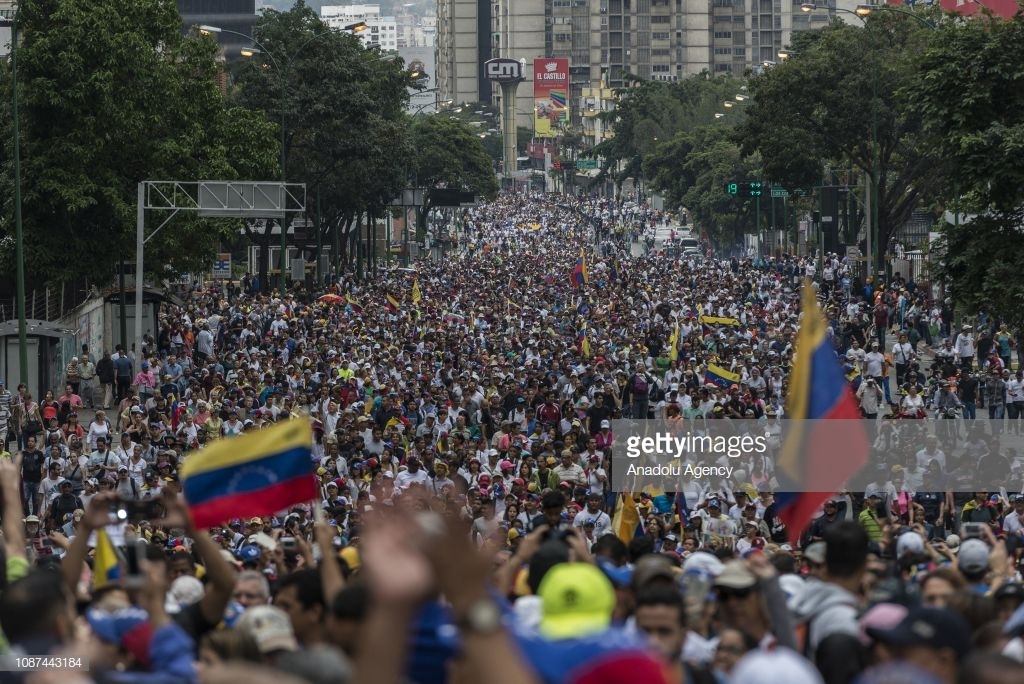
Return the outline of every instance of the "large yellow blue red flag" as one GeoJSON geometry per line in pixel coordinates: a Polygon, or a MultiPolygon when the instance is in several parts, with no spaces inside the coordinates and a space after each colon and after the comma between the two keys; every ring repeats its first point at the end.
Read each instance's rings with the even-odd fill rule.
{"type": "Polygon", "coordinates": [[[813,287],[805,282],[801,302],[802,317],[796,342],[796,357],[787,398],[785,441],[776,469],[779,491],[775,494],[779,517],[786,526],[791,539],[796,539],[810,521],[820,505],[867,463],[869,444],[857,403],[828,336],[827,323],[819,309],[813,287]]]}
{"type": "Polygon", "coordinates": [[[105,529],[101,528],[96,531],[92,586],[94,590],[115,582],[120,578],[120,560],[116,550],[105,529]]]}
{"type": "Polygon", "coordinates": [[[233,518],[273,514],[296,504],[311,501],[319,496],[310,458],[313,435],[310,423],[306,418],[286,421],[274,427],[245,434],[234,438],[219,440],[211,446],[189,455],[180,472],[183,492],[196,526],[202,528],[218,525],[233,518]]]}
{"type": "Polygon", "coordinates": [[[586,265],[585,252],[581,248],[580,253],[571,275],[571,282],[574,287],[580,287],[589,282],[589,276],[586,265]]]}

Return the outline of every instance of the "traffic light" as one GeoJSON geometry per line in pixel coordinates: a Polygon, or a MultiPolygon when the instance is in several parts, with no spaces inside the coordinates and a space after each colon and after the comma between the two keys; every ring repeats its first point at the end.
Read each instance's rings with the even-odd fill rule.
{"type": "Polygon", "coordinates": [[[761,197],[763,193],[763,184],[760,182],[744,182],[740,183],[730,183],[726,184],[726,192],[731,195],[739,197],[761,197]]]}

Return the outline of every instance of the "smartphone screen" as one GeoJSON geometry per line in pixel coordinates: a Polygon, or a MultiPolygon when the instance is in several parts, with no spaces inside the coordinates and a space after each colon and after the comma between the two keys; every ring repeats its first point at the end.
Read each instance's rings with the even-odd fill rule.
{"type": "Polygon", "coordinates": [[[144,583],[144,579],[142,569],[142,562],[145,558],[146,550],[146,543],[142,540],[128,544],[125,549],[126,571],[126,586],[133,587],[140,587],[144,583]]]}

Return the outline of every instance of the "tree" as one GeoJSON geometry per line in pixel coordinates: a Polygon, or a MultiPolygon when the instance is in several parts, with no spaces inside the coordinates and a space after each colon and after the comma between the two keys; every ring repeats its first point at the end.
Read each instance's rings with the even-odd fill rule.
{"type": "Polygon", "coordinates": [[[961,225],[944,225],[938,274],[948,282],[956,302],[972,313],[982,309],[1024,327],[1024,310],[1020,305],[1024,292],[1019,273],[1024,257],[1024,166],[1020,162],[1024,141],[1024,93],[1018,85],[1024,76],[1024,15],[1011,18],[977,17],[968,22],[944,22],[918,64],[918,77],[906,84],[900,95],[921,121],[924,139],[950,171],[942,187],[947,203],[958,213],[976,214],[961,225]]]}
{"type": "MultiPolygon", "coordinates": [[[[216,49],[212,41],[184,36],[176,5],[168,0],[24,0],[20,3],[19,100],[22,128],[22,175],[26,270],[30,284],[85,279],[108,284],[118,262],[135,256],[136,184],[147,179],[237,179],[242,172],[260,177],[274,168],[264,151],[273,129],[259,116],[225,106],[217,82],[216,49]]],[[[223,240],[229,240],[238,222],[181,215],[147,245],[147,264],[151,270],[189,272],[206,268],[223,240]]],[[[12,233],[10,203],[5,208],[4,230],[12,233]]],[[[8,166],[1,181],[9,188],[13,180],[8,166]]]]}
{"type": "Polygon", "coordinates": [[[826,167],[841,168],[853,167],[867,173],[877,173],[879,244],[885,245],[892,234],[908,220],[913,210],[932,198],[943,171],[932,148],[920,139],[920,118],[896,92],[920,76],[914,68],[915,55],[925,48],[932,33],[910,17],[888,12],[874,12],[862,28],[836,22],[821,30],[794,34],[793,47],[796,54],[750,81],[753,99],[736,134],[746,153],[760,151],[767,179],[793,189],[808,190],[823,183],[826,167]],[[877,139],[877,161],[873,146],[877,139]]]}
{"type": "Polygon", "coordinates": [[[603,158],[602,169],[594,182],[600,182],[610,176],[618,184],[629,178],[642,178],[647,171],[644,167],[644,159],[653,152],[660,142],[669,141],[678,134],[714,121],[714,112],[721,112],[721,103],[741,91],[741,83],[731,76],[712,77],[705,72],[675,83],[635,80],[630,86],[616,91],[617,102],[615,110],[598,114],[602,121],[614,131],[614,136],[590,150],[586,156],[603,158]]]}
{"type": "Polygon", "coordinates": [[[725,189],[728,183],[741,182],[761,177],[758,156],[745,157],[731,138],[731,129],[725,124],[712,124],[677,133],[672,139],[661,143],[644,160],[645,173],[652,185],[665,193],[667,207],[684,206],[689,209],[696,225],[702,226],[720,249],[740,249],[743,244],[742,234],[757,231],[757,207],[754,199],[737,197],[727,193],[725,189]]]}
{"type": "MultiPolygon", "coordinates": [[[[415,151],[411,171],[415,176],[417,185],[426,188],[444,188],[471,192],[483,198],[490,199],[497,194],[499,187],[495,174],[493,160],[484,147],[475,129],[460,120],[438,115],[414,118],[412,132],[412,146],[415,151]]],[[[418,236],[432,208],[429,200],[417,209],[418,236]]]]}
{"type": "MultiPolygon", "coordinates": [[[[353,228],[358,216],[368,211],[380,212],[404,187],[404,158],[410,153],[404,111],[408,98],[409,78],[401,59],[384,59],[378,50],[364,48],[358,37],[326,27],[313,10],[300,0],[289,12],[266,10],[257,22],[254,35],[262,51],[239,68],[233,98],[242,105],[265,112],[268,119],[283,124],[287,181],[306,183],[310,198],[308,212],[323,240],[333,236],[340,251],[333,255],[336,263],[350,253],[358,236],[353,228]]],[[[269,248],[269,235],[253,235],[249,236],[269,248]]]]}

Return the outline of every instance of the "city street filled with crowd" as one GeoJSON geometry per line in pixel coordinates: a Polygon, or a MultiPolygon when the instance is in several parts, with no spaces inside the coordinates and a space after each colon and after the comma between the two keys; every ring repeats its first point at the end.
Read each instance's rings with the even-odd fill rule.
{"type": "MultiPolygon", "coordinates": [[[[347,273],[316,286],[260,293],[252,281],[208,281],[160,310],[159,327],[139,352],[88,348],[68,366],[64,391],[34,398],[21,386],[0,394],[9,450],[0,461],[6,575],[0,605],[6,647],[4,681],[53,682],[743,682],[1020,682],[1024,657],[1024,586],[1018,565],[1024,509],[1020,466],[999,437],[1020,432],[1024,396],[1015,338],[997,319],[952,329],[950,306],[900,276],[872,285],[858,281],[840,257],[763,259],[679,249],[682,219],[639,203],[516,193],[463,211],[452,226],[457,250],[364,280],[347,273]],[[812,496],[810,515],[791,517],[779,439],[765,453],[732,459],[730,476],[698,476],[627,492],[613,488],[614,425],[648,419],[706,435],[735,434],[749,421],[766,428],[792,413],[793,389],[808,301],[821,306],[830,363],[843,370],[841,397],[856,407],[872,439],[870,485],[812,496]],[[980,491],[960,485],[981,471],[995,484],[980,491]],[[52,656],[51,670],[27,667],[22,656],[52,656]],[[811,297],[799,301],[807,275],[811,297]],[[973,423],[986,408],[993,421],[973,423]]],[[[690,453],[686,461],[712,474],[716,461],[690,453]]]]}

